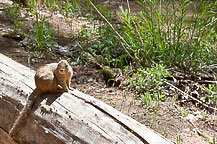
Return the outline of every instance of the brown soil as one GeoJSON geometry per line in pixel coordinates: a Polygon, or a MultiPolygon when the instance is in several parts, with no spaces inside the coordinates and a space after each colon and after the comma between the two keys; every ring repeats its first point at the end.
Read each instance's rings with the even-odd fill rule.
{"type": "MultiPolygon", "coordinates": [[[[195,130],[195,126],[200,130],[206,137],[212,140],[213,136],[217,134],[217,116],[211,113],[206,119],[202,118],[194,121],[194,126],[188,121],[190,120],[185,120],[177,106],[179,102],[176,100],[174,106],[173,102],[173,98],[177,95],[169,96],[166,101],[158,103],[153,111],[147,111],[146,107],[140,104],[139,100],[135,99],[139,96],[135,93],[131,92],[125,92],[124,88],[112,87],[106,87],[103,77],[95,68],[79,64],[72,67],[74,71],[74,75],[72,79],[72,87],[73,87],[102,101],[110,105],[119,110],[125,114],[135,119],[141,123],[153,129],[167,138],[176,143],[191,144],[203,144],[208,143],[203,137],[198,134],[195,130]]],[[[3,36],[7,31],[9,29],[13,28],[13,22],[8,18],[0,11],[0,52],[10,57],[16,61],[34,69],[36,69],[44,63],[48,63],[57,60],[40,60],[40,63],[34,62],[30,60],[31,55],[23,48],[19,44],[20,41],[4,37],[3,36]]],[[[79,28],[82,24],[92,24],[85,20],[79,20],[79,19],[72,21],[72,25],[76,28],[72,30],[68,25],[69,24],[65,22],[60,18],[56,18],[53,22],[53,27],[57,30],[61,31],[60,35],[66,40],[62,43],[67,45],[67,39],[69,39],[71,34],[76,33],[79,28]]],[[[200,113],[204,113],[206,110],[200,109],[190,102],[186,102],[182,107],[190,114],[197,115],[196,112],[200,113]]],[[[122,4],[127,4],[121,1],[122,4]]],[[[117,2],[113,5],[116,6],[117,2]]],[[[107,1],[102,1],[105,3],[107,1]]]]}

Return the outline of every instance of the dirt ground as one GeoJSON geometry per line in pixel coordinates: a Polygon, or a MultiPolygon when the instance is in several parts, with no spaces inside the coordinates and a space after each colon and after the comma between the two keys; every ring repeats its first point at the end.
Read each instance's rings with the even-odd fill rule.
{"type": "MultiPolygon", "coordinates": [[[[197,128],[208,138],[212,141],[214,134],[217,138],[217,118],[216,114],[212,113],[206,119],[201,117],[205,110],[201,109],[191,102],[186,101],[184,104],[180,105],[180,103],[177,99],[174,103],[174,98],[176,94],[167,97],[167,101],[159,102],[156,106],[156,110],[147,112],[144,105],[143,107],[138,100],[134,99],[139,96],[135,93],[127,91],[127,93],[124,88],[114,87],[106,87],[106,85],[101,74],[93,67],[88,66],[80,64],[81,65],[73,65],[74,74],[72,80],[72,87],[73,87],[102,101],[112,106],[127,115],[135,119],[146,126],[151,128],[164,136],[175,143],[190,144],[204,144],[208,143],[202,136],[197,133],[196,128],[197,128]],[[194,116],[195,120],[194,119],[192,124],[182,113],[177,106],[178,105],[188,112],[190,116],[194,116]]],[[[8,18],[5,15],[1,10],[0,13],[0,52],[10,57],[14,60],[27,66],[33,69],[37,69],[41,64],[52,62],[57,60],[44,59],[39,62],[30,61],[31,56],[24,48],[19,45],[20,41],[5,37],[4,36],[7,31],[13,28],[13,22],[8,18]]],[[[52,25],[54,29],[61,31],[60,35],[66,40],[62,43],[67,45],[69,41],[67,41],[72,33],[76,33],[79,29],[82,24],[91,25],[91,23],[84,19],[77,19],[72,22],[74,29],[71,29],[65,21],[63,21],[63,18],[58,15],[54,15],[55,19],[52,25]]],[[[119,4],[123,4],[126,8],[126,4],[122,1],[119,3],[114,3],[115,10],[119,4]]],[[[108,1],[101,1],[104,3],[108,3],[108,1]]]]}

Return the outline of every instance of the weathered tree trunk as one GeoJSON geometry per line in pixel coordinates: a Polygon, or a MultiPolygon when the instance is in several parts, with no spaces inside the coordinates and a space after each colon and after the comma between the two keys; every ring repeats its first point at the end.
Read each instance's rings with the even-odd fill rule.
{"type": "MultiPolygon", "coordinates": [[[[67,93],[51,95],[52,94],[43,95],[40,101],[36,102],[27,120],[25,125],[14,139],[18,143],[45,144],[58,144],[65,143],[69,144],[74,143],[78,144],[79,143],[106,144],[117,143],[138,144],[143,143],[162,144],[171,143],[170,141],[131,118],[125,115],[106,104],[92,97],[82,93],[75,89],[71,94],[67,93]]],[[[3,55],[0,53],[0,129],[0,139],[5,140],[0,142],[5,143],[13,144],[15,143],[7,134],[15,121],[26,102],[27,96],[35,89],[35,85],[33,79],[35,72],[3,55]]]]}
{"type": "Polygon", "coordinates": [[[0,128],[0,144],[18,144],[7,134],[9,133],[7,133],[0,128]]]}

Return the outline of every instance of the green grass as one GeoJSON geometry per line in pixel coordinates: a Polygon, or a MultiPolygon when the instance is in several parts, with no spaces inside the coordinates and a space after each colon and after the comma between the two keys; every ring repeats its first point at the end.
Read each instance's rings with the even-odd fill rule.
{"type": "MultiPolygon", "coordinates": [[[[65,18],[82,15],[86,16],[89,20],[95,23],[95,19],[101,20],[99,24],[95,24],[93,28],[88,30],[84,25],[76,36],[78,47],[80,52],[77,57],[78,61],[86,61],[82,55],[86,52],[90,53],[95,57],[98,62],[111,67],[117,67],[123,69],[133,66],[133,73],[129,72],[131,77],[128,77],[129,88],[134,88],[140,95],[140,99],[142,103],[153,105],[155,101],[164,100],[164,96],[162,91],[166,77],[170,76],[166,69],[173,67],[177,67],[189,73],[196,74],[202,66],[207,65],[216,64],[217,60],[217,51],[216,47],[217,31],[216,22],[217,2],[202,1],[198,1],[196,5],[192,4],[192,1],[186,0],[181,1],[169,0],[137,0],[137,6],[141,9],[133,13],[126,9],[120,7],[121,14],[117,16],[120,20],[117,24],[112,18],[115,13],[108,10],[106,6],[100,4],[96,5],[98,9],[110,22],[114,24],[115,30],[123,37],[127,44],[120,39],[113,30],[96,12],[88,1],[72,0],[54,1],[44,0],[44,6],[50,10],[52,15],[57,9],[63,14],[65,18]]],[[[51,51],[53,45],[58,44],[54,39],[54,30],[50,27],[49,18],[42,15],[38,12],[38,6],[36,1],[31,1],[28,8],[24,8],[31,14],[25,17],[32,15],[36,18],[33,24],[33,29],[25,28],[22,22],[19,18],[19,6],[15,5],[8,8],[6,12],[10,18],[14,20],[14,33],[18,33],[23,35],[27,34],[29,41],[28,48],[34,57],[39,57],[49,55],[53,55],[51,51]]],[[[216,103],[216,96],[214,88],[208,86],[209,96],[201,98],[201,101],[212,104],[216,103]]]]}
{"type": "MultiPolygon", "coordinates": [[[[182,69],[194,73],[202,66],[216,63],[216,57],[217,55],[215,46],[217,46],[215,42],[217,37],[216,33],[217,29],[215,25],[216,19],[215,15],[216,13],[217,2],[214,2],[200,1],[200,4],[193,8],[192,7],[191,1],[163,1],[165,0],[158,1],[138,0],[138,5],[141,10],[135,13],[129,13],[128,9],[124,9],[120,7],[122,14],[119,16],[122,20],[122,24],[115,28],[124,38],[129,45],[129,47],[123,42],[119,40],[111,28],[106,24],[99,27],[96,32],[99,40],[87,45],[96,56],[102,56],[109,65],[120,67],[126,66],[133,62],[131,58],[126,53],[122,47],[123,44],[141,67],[150,66],[155,63],[162,64],[168,67],[177,66],[182,69]]],[[[112,16],[106,16],[108,13],[104,13],[108,10],[101,8],[102,15],[103,14],[108,18],[112,16]]]]}
{"type": "Polygon", "coordinates": [[[203,65],[208,65],[212,64],[216,62],[215,41],[217,37],[215,24],[216,20],[215,18],[217,2],[211,3],[206,2],[208,1],[201,1],[200,5],[193,11],[190,11],[190,1],[183,1],[182,3],[174,1],[170,2],[162,0],[160,5],[159,1],[143,1],[137,0],[142,10],[134,14],[129,14],[128,10],[124,10],[121,6],[122,15],[121,16],[124,24],[122,28],[124,32],[123,36],[130,46],[132,46],[127,48],[138,61],[141,66],[151,65],[154,62],[163,64],[167,66],[177,66],[183,69],[190,71],[195,71],[203,65]],[[189,21],[194,21],[190,24],[189,21]]]}

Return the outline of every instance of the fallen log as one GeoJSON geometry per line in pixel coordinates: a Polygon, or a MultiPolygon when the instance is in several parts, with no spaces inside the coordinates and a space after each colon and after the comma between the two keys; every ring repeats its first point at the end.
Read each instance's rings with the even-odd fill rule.
{"type": "Polygon", "coordinates": [[[10,135],[1,129],[0,130],[0,144],[18,144],[9,136],[10,135]]]}
{"type": "MultiPolygon", "coordinates": [[[[85,143],[96,144],[127,143],[134,144],[146,143],[157,144],[170,144],[171,142],[162,136],[150,129],[106,104],[90,96],[75,90],[70,93],[48,94],[43,95],[39,101],[35,103],[25,125],[14,139],[17,143],[46,144],[57,144],[68,143],[85,144],[85,143]]],[[[35,88],[34,79],[34,71],[24,66],[1,54],[0,55],[0,132],[8,133],[26,102],[28,94],[29,96],[35,88]]],[[[6,136],[5,141],[13,141],[9,143],[16,143],[6,136]]]]}

